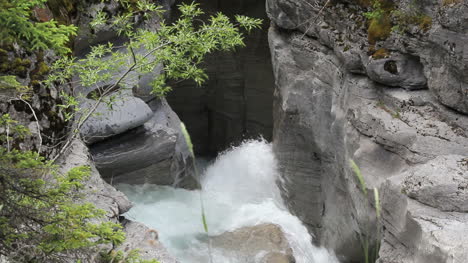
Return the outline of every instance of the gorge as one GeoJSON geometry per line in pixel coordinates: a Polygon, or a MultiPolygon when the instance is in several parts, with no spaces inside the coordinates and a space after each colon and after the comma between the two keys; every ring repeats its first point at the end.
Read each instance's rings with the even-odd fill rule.
{"type": "MultiPolygon", "coordinates": [[[[162,66],[145,75],[130,74],[117,88],[115,104],[109,107],[102,103],[85,123],[66,154],[56,162],[63,172],[80,165],[91,166],[91,176],[85,183],[85,200],[106,211],[105,220],[121,224],[127,237],[123,244],[107,249],[138,250],[144,259],[156,259],[161,263],[251,262],[268,263],[325,263],[344,262],[413,263],[465,262],[468,257],[468,51],[468,3],[464,0],[446,1],[376,0],[198,0],[207,17],[221,11],[231,17],[241,14],[263,19],[262,27],[244,38],[246,46],[230,52],[214,52],[203,61],[209,79],[199,87],[194,81],[169,81],[172,91],[162,98],[152,93],[151,78],[164,73],[162,66]],[[194,142],[195,158],[181,128],[183,122],[194,142]]],[[[0,113],[9,114],[31,130],[34,137],[21,143],[19,147],[40,149],[43,141],[52,145],[65,136],[66,122],[59,105],[64,96],[58,90],[72,90],[82,95],[78,102],[81,108],[91,108],[96,99],[89,95],[109,86],[110,82],[100,82],[97,90],[78,85],[50,87],[35,86],[30,107],[8,100],[9,90],[0,88],[0,113]]],[[[83,1],[78,9],[74,0],[53,0],[39,16],[65,20],[78,26],[72,49],[77,58],[83,58],[94,44],[113,42],[119,52],[128,52],[120,44],[125,42],[109,24],[94,30],[90,25],[102,10],[112,18],[123,9],[118,1],[83,1]]],[[[40,63],[51,64],[56,57],[48,51],[41,57],[16,49],[0,52],[1,63],[10,63],[19,54],[34,62],[19,74],[17,68],[0,71],[0,75],[15,74],[23,86],[31,84],[37,76],[40,63]]],[[[162,20],[175,21],[180,14],[176,7],[183,1],[157,0],[165,9],[163,19],[155,16],[137,26],[157,31],[162,20]]],[[[54,155],[58,149],[44,147],[46,154],[54,155]]],[[[143,56],[146,50],[137,50],[133,56],[143,56]]],[[[0,135],[9,132],[1,127],[0,135]]]]}

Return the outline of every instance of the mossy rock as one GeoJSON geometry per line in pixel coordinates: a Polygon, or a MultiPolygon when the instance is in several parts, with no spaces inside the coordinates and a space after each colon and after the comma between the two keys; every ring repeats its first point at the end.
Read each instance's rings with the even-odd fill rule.
{"type": "Polygon", "coordinates": [[[377,18],[370,21],[368,29],[368,40],[369,44],[374,45],[378,41],[382,41],[388,38],[390,35],[392,31],[392,25],[390,17],[385,15],[379,19],[377,18]]]}
{"type": "Polygon", "coordinates": [[[464,2],[461,0],[443,0],[442,3],[443,6],[450,6],[458,4],[464,2]]]}
{"type": "Polygon", "coordinates": [[[432,18],[430,16],[426,15],[421,15],[419,19],[419,28],[425,32],[429,30],[432,26],[432,18]]]}
{"type": "Polygon", "coordinates": [[[0,65],[0,73],[8,73],[19,76],[20,77],[26,77],[28,70],[31,65],[31,61],[28,59],[16,58],[12,60],[14,61],[8,61],[6,58],[0,65]]]}
{"type": "Polygon", "coordinates": [[[31,74],[31,79],[34,81],[40,80],[44,79],[44,75],[45,76],[50,72],[50,68],[45,62],[41,61],[40,62],[36,64],[36,68],[34,70],[31,74]]]}
{"type": "Polygon", "coordinates": [[[386,49],[385,48],[381,48],[379,49],[372,54],[372,58],[376,60],[380,59],[387,58],[390,56],[390,52],[386,49]]]}

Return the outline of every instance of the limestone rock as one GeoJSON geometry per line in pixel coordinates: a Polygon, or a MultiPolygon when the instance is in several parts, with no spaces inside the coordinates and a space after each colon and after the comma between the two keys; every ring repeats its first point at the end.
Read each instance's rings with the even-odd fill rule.
{"type": "MultiPolygon", "coordinates": [[[[461,112],[468,113],[468,80],[466,72],[468,66],[467,53],[465,49],[467,39],[465,23],[467,19],[466,15],[468,8],[462,1],[457,1],[450,5],[434,1],[425,1],[415,5],[406,0],[399,0],[394,3],[402,15],[419,12],[427,22],[427,28],[421,28],[421,24],[406,24],[409,34],[391,33],[387,40],[377,43],[376,50],[383,46],[387,49],[411,58],[409,61],[394,60],[386,67],[400,69],[401,65],[407,70],[398,70],[399,74],[386,73],[380,66],[369,71],[376,79],[394,86],[399,84],[408,88],[423,87],[426,78],[428,87],[442,104],[461,112]],[[425,73],[422,77],[421,70],[425,73]],[[409,74],[414,74],[412,79],[409,74]]],[[[268,0],[266,5],[269,16],[278,27],[285,29],[294,29],[319,40],[323,44],[341,55],[348,53],[358,53],[361,58],[361,64],[353,57],[352,63],[344,62],[347,67],[351,65],[350,71],[359,72],[359,64],[366,65],[372,50],[368,37],[365,19],[363,14],[365,10],[354,1],[341,0],[326,8],[327,0],[322,0],[312,3],[287,0],[268,0]]]]}
{"type": "Polygon", "coordinates": [[[164,99],[152,101],[151,104],[153,111],[151,117],[144,125],[116,136],[109,140],[100,142],[91,146],[91,151],[95,162],[103,177],[108,181],[114,184],[119,183],[142,184],[146,183],[164,185],[172,185],[192,189],[198,188],[197,180],[194,177],[194,171],[193,160],[180,129],[180,121],[164,99]]]}
{"type": "Polygon", "coordinates": [[[468,255],[468,241],[466,235],[468,228],[468,216],[466,213],[452,212],[445,212],[438,209],[427,206],[417,201],[407,198],[402,193],[405,184],[404,180],[405,176],[396,176],[389,179],[382,187],[382,200],[383,214],[386,219],[384,236],[380,253],[379,263],[404,263],[423,262],[427,263],[450,262],[460,263],[465,262],[468,255]]]}
{"type": "Polygon", "coordinates": [[[129,251],[134,249],[138,249],[142,259],[150,260],[151,259],[155,259],[162,263],[177,263],[178,261],[173,257],[169,253],[166,249],[160,242],[158,238],[158,231],[149,228],[143,224],[136,222],[128,220],[124,220],[122,223],[124,227],[124,231],[126,232],[126,239],[124,243],[117,247],[118,250],[129,251]]]}
{"type": "Polygon", "coordinates": [[[255,226],[249,227],[244,227],[231,232],[227,232],[212,238],[213,247],[222,249],[229,253],[233,254],[240,262],[251,263],[255,262],[264,263],[293,263],[295,262],[292,251],[284,234],[279,226],[272,224],[263,224],[255,226]]]}
{"type": "MultiPolygon", "coordinates": [[[[146,103],[140,99],[135,97],[121,94],[114,104],[110,107],[104,103],[100,103],[96,109],[95,113],[84,123],[80,132],[87,144],[91,144],[122,133],[142,125],[152,117],[152,111],[146,103]]],[[[91,109],[95,103],[95,100],[85,99],[84,103],[79,106],[84,109],[91,109]]]]}
{"type": "Polygon", "coordinates": [[[85,193],[85,200],[93,204],[97,207],[106,211],[109,219],[117,223],[119,215],[125,213],[133,206],[124,194],[114,188],[101,179],[99,172],[96,169],[90,158],[90,155],[86,146],[81,140],[75,140],[69,150],[69,152],[63,160],[59,161],[62,172],[65,172],[75,167],[86,165],[91,167],[92,171],[89,179],[85,181],[86,185],[84,189],[85,193]]]}
{"type": "Polygon", "coordinates": [[[409,56],[405,56],[398,54],[392,54],[390,58],[376,59],[370,59],[366,66],[367,74],[371,80],[390,86],[402,87],[408,89],[419,89],[426,88],[427,81],[423,71],[423,66],[416,58],[409,56]]]}
{"type": "MultiPolygon", "coordinates": [[[[439,26],[437,18],[449,11],[438,3],[425,1],[424,11],[433,17],[433,25],[427,32],[412,25],[410,34],[392,34],[387,40],[376,43],[375,50],[384,47],[390,50],[387,58],[373,59],[362,8],[353,1],[339,1],[323,9],[326,1],[311,2],[284,0],[267,0],[267,11],[273,22],[269,34],[275,82],[273,147],[278,160],[281,177],[282,194],[289,209],[301,219],[315,236],[314,241],[335,251],[338,257],[351,262],[363,262],[360,236],[365,235],[374,243],[381,239],[384,245],[380,252],[383,262],[444,262],[449,259],[462,263],[468,246],[468,238],[453,231],[458,225],[463,232],[466,209],[465,172],[457,160],[468,157],[468,118],[466,108],[466,61],[460,42],[467,34],[458,26],[465,16],[443,17],[453,30],[449,33],[447,29],[439,26]],[[382,238],[371,230],[378,228],[372,191],[374,187],[385,193],[385,200],[382,204],[383,209],[389,209],[383,215],[383,225],[387,230],[382,238]],[[349,165],[351,158],[361,169],[367,190],[365,194],[349,165]],[[386,192],[391,181],[392,194],[386,192]],[[432,231],[437,231],[437,237],[431,237],[432,231]]],[[[396,1],[398,8],[410,8],[408,1],[396,1]]]]}
{"type": "Polygon", "coordinates": [[[449,156],[440,156],[422,165],[415,167],[404,173],[405,179],[402,189],[409,197],[417,200],[422,203],[432,207],[437,208],[443,211],[462,212],[468,212],[468,159],[461,156],[451,155],[449,156]]]}

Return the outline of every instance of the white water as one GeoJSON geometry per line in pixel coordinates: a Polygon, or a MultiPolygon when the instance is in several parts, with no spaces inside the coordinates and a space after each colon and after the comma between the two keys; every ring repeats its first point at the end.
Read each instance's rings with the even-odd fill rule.
{"type": "MultiPolygon", "coordinates": [[[[201,179],[202,187],[202,193],[210,235],[217,235],[245,226],[251,226],[263,223],[274,223],[281,226],[292,248],[297,263],[325,263],[338,262],[334,256],[329,254],[327,250],[311,246],[311,238],[306,229],[298,219],[287,211],[280,196],[279,190],[275,182],[277,178],[277,171],[276,162],[270,145],[262,141],[248,141],[239,146],[232,149],[220,155],[212,165],[208,166],[201,179]]],[[[200,192],[152,185],[135,186],[129,185],[118,185],[119,189],[124,192],[135,205],[126,215],[130,218],[144,223],[158,230],[161,242],[167,247],[169,251],[183,263],[209,263],[207,239],[203,228],[200,204],[200,192]]],[[[236,257],[230,257],[220,251],[212,250],[213,263],[246,263],[236,261],[236,257]]]]}

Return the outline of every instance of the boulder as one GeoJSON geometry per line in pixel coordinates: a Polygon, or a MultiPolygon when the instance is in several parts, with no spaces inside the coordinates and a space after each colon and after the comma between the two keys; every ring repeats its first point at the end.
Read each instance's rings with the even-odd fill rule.
{"type": "Polygon", "coordinates": [[[148,227],[144,224],[124,219],[122,223],[124,232],[126,233],[126,241],[115,249],[128,252],[132,250],[138,250],[140,255],[143,260],[148,260],[155,259],[162,263],[179,263],[174,257],[170,255],[166,248],[163,246],[159,240],[157,231],[148,227]]]}
{"type": "MultiPolygon", "coordinates": [[[[152,117],[153,113],[152,111],[146,103],[140,99],[128,95],[120,94],[115,102],[110,106],[105,103],[100,103],[97,107],[93,115],[86,120],[80,131],[82,137],[88,145],[125,132],[132,129],[140,126],[147,122],[152,117]]],[[[90,99],[84,99],[84,102],[79,106],[83,109],[91,109],[97,101],[90,99]]]]}
{"type": "Polygon", "coordinates": [[[353,62],[343,61],[344,66],[348,67],[351,72],[359,72],[359,64],[366,65],[371,55],[382,47],[394,53],[403,55],[404,60],[390,58],[366,68],[374,78],[392,86],[401,85],[411,89],[424,87],[424,76],[427,80],[427,86],[441,103],[451,108],[464,113],[468,113],[468,78],[466,73],[468,68],[466,47],[465,43],[468,39],[465,25],[468,7],[461,0],[450,3],[425,0],[416,5],[410,1],[406,0],[393,1],[398,12],[408,18],[413,14],[419,14],[420,21],[414,23],[407,21],[397,25],[405,28],[406,33],[401,34],[395,31],[391,31],[388,38],[376,43],[369,41],[366,19],[363,15],[367,10],[355,1],[345,0],[337,1],[335,5],[327,6],[327,0],[322,0],[311,3],[286,0],[267,0],[267,13],[274,24],[283,29],[294,29],[314,38],[341,56],[358,53],[361,58],[361,63],[355,60],[356,56],[351,57],[353,62]],[[399,74],[393,74],[383,69],[387,61],[395,61],[387,63],[387,69],[396,68],[399,74]]]}
{"type": "Polygon", "coordinates": [[[194,171],[193,158],[189,151],[184,137],[181,131],[181,123],[177,116],[171,109],[165,99],[151,101],[150,105],[154,111],[150,118],[144,125],[113,137],[109,140],[96,143],[91,146],[91,152],[97,167],[105,179],[113,184],[121,183],[138,184],[150,183],[148,184],[170,185],[192,189],[199,187],[194,171]]]}
{"type": "Polygon", "coordinates": [[[262,224],[250,227],[245,227],[213,237],[212,237],[211,241],[214,248],[221,249],[227,253],[235,255],[239,262],[252,263],[294,263],[295,261],[289,244],[282,230],[278,225],[270,224],[262,224]]]}

